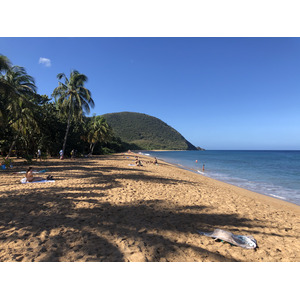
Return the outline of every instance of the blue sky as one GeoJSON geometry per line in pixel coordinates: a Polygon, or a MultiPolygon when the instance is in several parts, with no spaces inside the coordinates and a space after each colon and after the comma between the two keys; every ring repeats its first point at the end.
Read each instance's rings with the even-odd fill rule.
{"type": "Polygon", "coordinates": [[[13,64],[25,67],[28,73],[35,78],[39,93],[50,95],[58,83],[56,75],[62,72],[68,76],[73,68],[84,74],[89,78],[87,85],[96,104],[90,115],[124,111],[145,113],[159,118],[174,128],[193,144],[208,149],[259,149],[279,149],[300,150],[300,38],[178,38],[95,38],[24,38],[0,38],[0,53],[7,56],[13,64]]]}

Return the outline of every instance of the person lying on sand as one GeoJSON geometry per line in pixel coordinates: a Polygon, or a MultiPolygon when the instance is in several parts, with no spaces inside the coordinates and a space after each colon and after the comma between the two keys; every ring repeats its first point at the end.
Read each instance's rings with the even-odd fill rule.
{"type": "MultiPolygon", "coordinates": [[[[25,175],[27,182],[31,182],[44,180],[44,178],[40,177],[34,177],[33,175],[33,171],[32,167],[29,167],[26,172],[26,175],[25,175]]],[[[48,180],[52,180],[54,178],[50,175],[48,175],[46,179],[48,180]]]]}

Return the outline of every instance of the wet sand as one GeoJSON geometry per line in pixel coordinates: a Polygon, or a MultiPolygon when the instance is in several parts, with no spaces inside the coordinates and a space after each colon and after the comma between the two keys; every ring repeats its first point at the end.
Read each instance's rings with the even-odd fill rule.
{"type": "Polygon", "coordinates": [[[145,164],[141,167],[131,166],[134,162],[134,154],[99,156],[87,159],[65,160],[51,159],[41,162],[35,162],[31,165],[35,170],[49,169],[47,173],[36,175],[45,177],[50,173],[55,179],[55,183],[41,183],[19,184],[24,175],[15,172],[26,170],[27,166],[21,161],[16,161],[14,169],[0,172],[0,262],[27,261],[99,262],[103,261],[126,262],[220,262],[225,261],[236,262],[293,262],[300,261],[300,206],[261,195],[184,170],[160,161],[158,165],[148,164],[153,158],[139,156],[145,164]],[[252,235],[257,241],[259,248],[255,250],[248,250],[199,235],[197,231],[212,231],[217,228],[223,229],[239,235],[252,235]]]}

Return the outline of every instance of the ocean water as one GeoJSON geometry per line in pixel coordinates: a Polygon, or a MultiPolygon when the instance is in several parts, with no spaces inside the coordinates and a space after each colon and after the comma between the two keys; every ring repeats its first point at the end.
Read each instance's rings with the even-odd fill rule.
{"type": "Polygon", "coordinates": [[[256,192],[300,205],[300,151],[219,151],[207,150],[205,151],[144,151],[141,153],[149,155],[208,177],[213,178],[228,183],[256,192]],[[201,171],[204,163],[205,171],[201,171]]]}

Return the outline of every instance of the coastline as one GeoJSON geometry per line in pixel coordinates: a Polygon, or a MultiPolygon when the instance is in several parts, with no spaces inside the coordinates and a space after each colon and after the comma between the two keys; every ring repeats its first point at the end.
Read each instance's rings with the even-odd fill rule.
{"type": "Polygon", "coordinates": [[[237,186],[233,184],[229,183],[203,175],[195,170],[191,169],[188,168],[183,166],[170,163],[163,161],[167,164],[169,164],[180,169],[182,169],[195,174],[209,179],[219,184],[229,185],[232,188],[237,188],[240,193],[244,193],[245,191],[250,193],[254,193],[255,198],[256,197],[262,197],[260,198],[265,200],[263,201],[268,201],[272,203],[276,203],[280,205],[284,205],[287,204],[287,207],[295,208],[299,208],[300,209],[299,205],[292,202],[274,197],[264,194],[242,187],[237,186]]]}
{"type": "MultiPolygon", "coordinates": [[[[282,206],[281,205],[285,206],[286,203],[288,208],[289,207],[294,208],[300,210],[300,206],[294,203],[281,199],[267,195],[241,187],[237,186],[233,184],[209,177],[202,174],[193,169],[180,165],[167,162],[165,160],[161,159],[159,160],[163,162],[166,164],[174,167],[179,169],[187,171],[202,177],[207,178],[210,180],[214,181],[216,184],[227,185],[234,189],[236,188],[239,193],[244,193],[248,194],[249,193],[253,193],[254,195],[252,196],[257,197],[258,197],[273,204],[282,206]]],[[[143,156],[145,155],[139,154],[139,156],[143,156]]],[[[162,150],[158,150],[156,151],[160,151],[162,150]]]]}
{"type": "Polygon", "coordinates": [[[252,262],[271,261],[299,262],[300,251],[299,226],[300,207],[295,204],[260,194],[189,171],[159,160],[157,165],[146,163],[153,161],[153,157],[132,153],[126,153],[82,159],[61,161],[55,159],[35,164],[34,169],[48,168],[51,175],[56,179],[55,183],[31,184],[22,185],[18,183],[22,176],[14,172],[26,169],[20,166],[13,172],[6,172],[0,186],[1,198],[0,215],[0,261],[187,261],[248,261],[252,262]],[[233,246],[227,243],[218,243],[211,238],[198,235],[197,230],[210,232],[217,228],[223,229],[236,234],[251,235],[257,240],[259,248],[255,251],[233,246]],[[143,167],[132,166],[135,154],[139,156],[144,163],[143,167]]]}
{"type": "MultiPolygon", "coordinates": [[[[172,165],[181,169],[184,169],[189,171],[215,180],[221,182],[244,189],[248,191],[251,191],[258,194],[278,200],[294,204],[298,206],[300,206],[300,202],[299,202],[298,198],[295,199],[290,196],[288,198],[284,195],[279,196],[276,191],[272,192],[275,194],[273,194],[267,190],[271,190],[268,188],[264,188],[257,186],[248,187],[244,183],[240,182],[236,183],[230,182],[233,180],[219,178],[208,173],[199,170],[199,167],[198,169],[177,163],[167,162],[164,158],[160,157],[160,161],[161,160],[172,165]]],[[[161,152],[163,150],[156,150],[154,151],[151,150],[147,151],[143,151],[149,153],[157,151],[161,152]]],[[[165,150],[165,152],[175,152],[172,150],[165,150]]],[[[295,150],[296,153],[300,151],[299,150],[295,150]]],[[[275,153],[278,150],[274,150],[275,153]]],[[[151,157],[156,155],[150,155],[151,157]]],[[[242,179],[245,180],[250,180],[248,179],[242,179]]],[[[261,151],[265,151],[263,150],[258,150],[261,151]]],[[[291,152],[294,152],[292,149],[291,152]]],[[[233,150],[231,151],[235,151],[237,150],[233,150]]],[[[144,153],[139,152],[142,154],[144,153]]],[[[251,149],[250,152],[252,151],[251,149]]],[[[148,155],[150,154],[145,154],[148,155]]]]}

